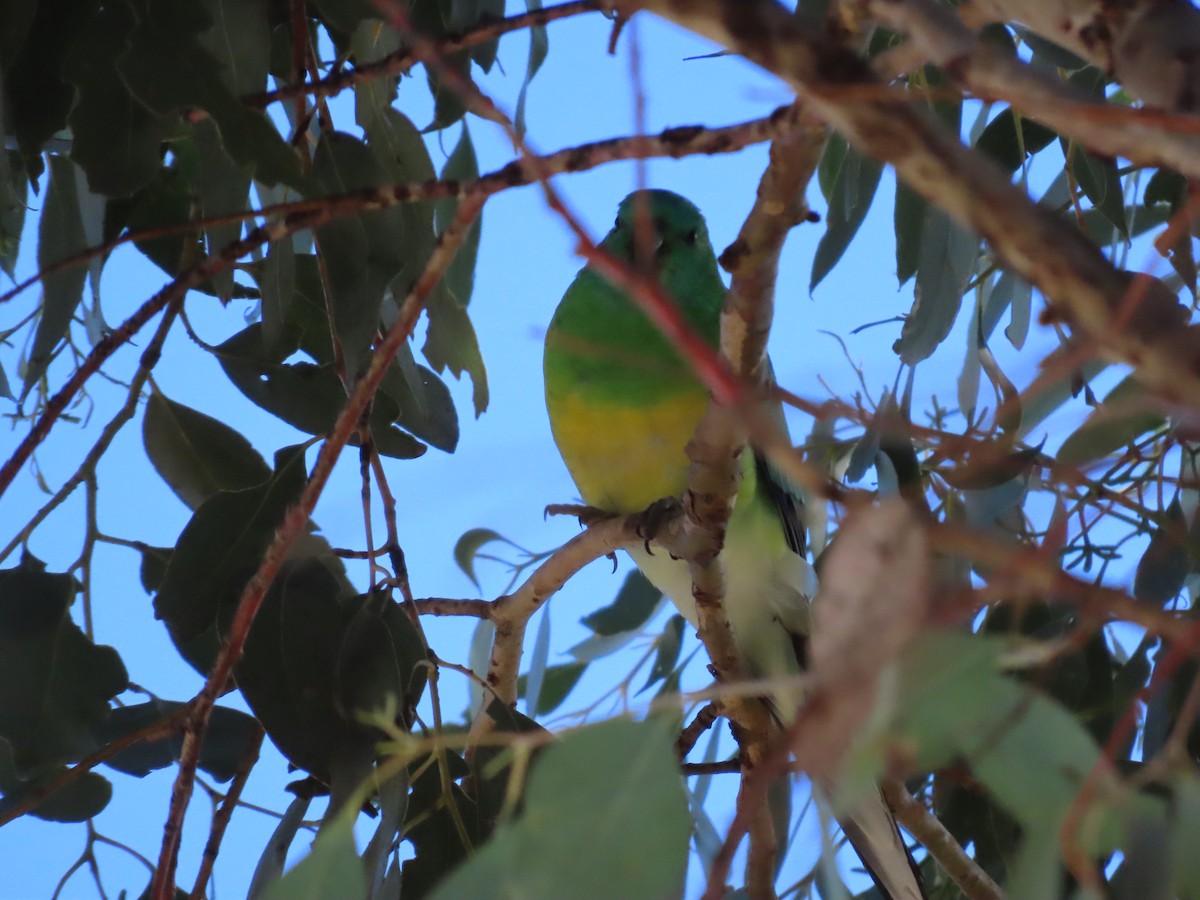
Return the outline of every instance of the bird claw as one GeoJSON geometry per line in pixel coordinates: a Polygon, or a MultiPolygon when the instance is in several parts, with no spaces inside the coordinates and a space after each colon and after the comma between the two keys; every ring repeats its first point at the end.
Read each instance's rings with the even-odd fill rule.
{"type": "Polygon", "coordinates": [[[585,528],[604,520],[613,518],[613,514],[595,507],[581,504],[550,504],[544,508],[544,517],[566,515],[578,518],[580,525],[585,528]]]}
{"type": "Polygon", "coordinates": [[[637,535],[643,539],[647,554],[653,554],[650,545],[657,536],[663,525],[679,512],[682,507],[680,500],[675,497],[666,497],[654,502],[640,514],[636,530],[637,535]]]}

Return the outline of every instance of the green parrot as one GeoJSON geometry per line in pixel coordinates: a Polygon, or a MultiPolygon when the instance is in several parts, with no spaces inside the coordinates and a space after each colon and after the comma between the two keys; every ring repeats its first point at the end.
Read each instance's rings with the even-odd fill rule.
{"type": "MultiPolygon", "coordinates": [[[[544,361],[546,402],[555,442],[586,504],[617,514],[639,513],[660,499],[680,496],[685,490],[689,462],[684,449],[708,405],[709,395],[690,367],[627,295],[590,267],[583,268],[563,296],[546,334],[544,361]]],[[[783,679],[800,671],[802,649],[810,627],[809,602],[816,589],[816,578],[806,559],[799,499],[759,456],[744,452],[742,479],[722,552],[727,578],[725,609],[739,652],[752,678],[783,679]]],[[[637,266],[651,253],[653,271],[695,332],[716,348],[725,289],[702,214],[690,201],[667,190],[650,190],[632,193],[620,205],[615,225],[599,246],[611,256],[637,266]]],[[[838,819],[885,898],[912,900],[925,897],[920,878],[882,795],[874,793],[838,819]]],[[[694,626],[697,620],[687,563],[641,547],[628,551],[641,570],[694,626]]],[[[767,699],[777,720],[788,722],[804,700],[800,687],[779,687],[767,699]]],[[[775,410],[782,425],[782,408],[775,410]]]]}

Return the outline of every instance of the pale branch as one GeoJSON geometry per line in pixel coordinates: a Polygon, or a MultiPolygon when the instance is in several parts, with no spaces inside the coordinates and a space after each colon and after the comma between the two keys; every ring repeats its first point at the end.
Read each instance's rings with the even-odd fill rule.
{"type": "Polygon", "coordinates": [[[963,146],[959,137],[942,127],[927,109],[892,100],[864,61],[770,0],[622,0],[616,5],[626,14],[649,9],[720,44],[784,79],[798,94],[808,110],[839,130],[861,152],[892,165],[905,182],[964,226],[985,237],[1002,263],[1037,287],[1049,302],[1048,318],[1066,321],[1092,338],[1108,358],[1128,363],[1138,369],[1138,378],[1164,398],[1188,406],[1200,406],[1200,349],[1184,308],[1159,280],[1117,271],[1098,248],[1074,226],[1033,202],[994,162],[963,146]]]}
{"type": "MultiPolygon", "coordinates": [[[[734,244],[721,255],[734,281],[723,305],[720,323],[720,356],[735,377],[758,388],[768,376],[765,351],[773,310],[775,277],[782,245],[791,228],[809,217],[804,194],[825,142],[824,129],[799,124],[773,141],[768,164],[761,180],[756,201],[734,244]]],[[[689,466],[687,491],[684,496],[685,529],[694,531],[695,552],[687,555],[697,619],[697,630],[712,663],[715,679],[725,684],[741,681],[746,673],[724,607],[727,583],[720,552],[738,491],[746,434],[734,409],[714,398],[687,446],[689,466]]],[[[755,698],[733,699],[723,704],[723,713],[733,721],[747,771],[758,765],[763,758],[772,723],[766,707],[755,698]]],[[[747,858],[746,885],[752,897],[774,897],[774,859],[778,843],[765,808],[752,820],[750,851],[747,858]]],[[[758,405],[757,390],[746,401],[758,405]]]]}
{"type": "Polygon", "coordinates": [[[437,616],[453,616],[472,617],[482,619],[488,619],[492,618],[493,601],[473,598],[460,599],[454,598],[418,598],[413,601],[419,614],[437,616]]]}
{"type": "Polygon", "coordinates": [[[209,836],[204,849],[199,870],[191,894],[191,900],[204,900],[206,886],[212,874],[224,835],[233,813],[238,805],[241,794],[252,770],[258,759],[265,732],[261,724],[256,721],[253,735],[238,765],[229,788],[212,817],[209,836]]]}
{"type": "Polygon", "coordinates": [[[1103,70],[1148,104],[1170,110],[1189,112],[1200,110],[1200,10],[1185,0],[1133,0],[1114,4],[1099,0],[972,0],[959,8],[959,14],[973,26],[992,21],[1007,23],[1017,22],[1041,36],[1064,47],[1103,70]]]}
{"type": "Polygon", "coordinates": [[[182,293],[167,308],[152,338],[142,354],[139,366],[130,383],[125,403],[105,426],[77,469],[21,529],[0,552],[0,561],[4,560],[19,546],[25,543],[40,523],[86,480],[94,477],[97,464],[119,432],[135,413],[141,396],[141,391],[158,361],[164,343],[182,304],[182,293]]]}
{"type": "Polygon", "coordinates": [[[468,198],[459,207],[456,214],[407,297],[401,303],[395,322],[373,351],[366,371],[358,380],[327,437],[299,498],[287,511],[254,575],[244,588],[231,623],[206,684],[193,701],[172,796],[160,856],[150,894],[152,900],[165,900],[173,890],[176,860],[184,813],[190,800],[203,737],[217,696],[223,691],[243,651],[250,629],[269,589],[296,540],[305,533],[314,508],[341,454],[401,346],[409,339],[425,301],[453,259],[482,206],[483,199],[468,198]]]}
{"type": "MultiPolygon", "coordinates": [[[[274,102],[306,97],[325,98],[333,96],[358,84],[381,77],[404,74],[421,61],[409,48],[402,48],[378,60],[339,71],[320,80],[290,84],[276,90],[246,95],[240,101],[246,105],[263,108],[274,102]]],[[[573,0],[567,2],[488,22],[468,31],[443,37],[436,43],[440,53],[449,54],[478,46],[510,33],[547,24],[553,21],[589,12],[602,10],[607,5],[599,0],[573,0]]]]}
{"type": "Polygon", "coordinates": [[[176,224],[129,231],[95,247],[91,247],[44,268],[0,295],[0,304],[9,301],[50,274],[66,270],[106,254],[124,244],[195,231],[200,228],[243,222],[262,217],[281,217],[288,223],[292,217],[316,214],[333,205],[338,216],[384,209],[401,204],[432,200],[488,196],[538,181],[541,177],[585,171],[612,162],[643,158],[682,158],[688,156],[733,153],[751,145],[767,141],[795,126],[795,107],[780,107],[767,116],[726,126],[710,127],[698,125],[672,126],[655,135],[632,135],[590,142],[540,156],[527,155],[474,180],[430,180],[380,186],[316,198],[273,204],[241,212],[203,217],[176,224]]]}
{"type": "Polygon", "coordinates": [[[1113,157],[1123,157],[1138,165],[1171,167],[1193,178],[1200,178],[1200,122],[1191,117],[1120,106],[1088,92],[1044,70],[1038,69],[986,42],[965,26],[952,9],[928,0],[871,0],[869,9],[876,18],[891,29],[907,34],[927,61],[932,62],[980,98],[1005,101],[1019,111],[1093,151],[1113,157]]]}
{"type": "Polygon", "coordinates": [[[1004,895],[999,887],[967,853],[951,833],[925,805],[912,796],[902,782],[893,778],[884,778],[880,785],[886,801],[899,823],[919,841],[969,900],[1003,900],[1004,895]]]}
{"type": "MultiPolygon", "coordinates": [[[[645,539],[639,535],[640,516],[612,517],[598,521],[555,551],[512,593],[498,598],[491,606],[490,617],[495,625],[495,636],[486,679],[496,698],[502,702],[511,705],[517,701],[517,685],[525,628],[533,614],[577,572],[592,561],[621,549],[641,543],[645,539]]],[[[475,721],[488,719],[480,714],[475,721]]]]}

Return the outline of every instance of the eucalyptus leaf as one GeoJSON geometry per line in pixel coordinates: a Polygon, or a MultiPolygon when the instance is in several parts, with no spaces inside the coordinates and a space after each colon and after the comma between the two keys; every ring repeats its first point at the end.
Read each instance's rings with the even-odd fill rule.
{"type": "Polygon", "coordinates": [[[171,400],[156,390],[149,397],[143,422],[143,441],[147,454],[155,468],[180,499],[194,510],[219,491],[237,491],[261,484],[271,477],[271,468],[243,435],[219,420],[171,400]]]}
{"type": "Polygon", "coordinates": [[[825,158],[835,161],[841,157],[832,174],[824,176],[822,183],[823,191],[828,183],[827,195],[829,204],[825,229],[815,254],[809,288],[810,293],[838,262],[861,225],[872,202],[882,173],[882,164],[845,145],[844,139],[835,134],[829,141],[820,165],[825,166],[825,158]]]}
{"type": "Polygon", "coordinates": [[[580,885],[603,885],[605,895],[635,900],[654,900],[681,890],[686,867],[691,825],[682,784],[678,778],[671,731],[660,722],[612,721],[572,732],[542,753],[533,765],[525,793],[524,815],[499,827],[490,841],[435,889],[430,899],[519,897],[538,900],[578,895],[580,885]],[[537,858],[536,867],[525,860],[537,858]]]}
{"type": "Polygon", "coordinates": [[[664,599],[662,593],[637,569],[630,572],[612,603],[585,616],[581,622],[599,636],[610,636],[635,631],[648,622],[661,607],[664,599]]]}

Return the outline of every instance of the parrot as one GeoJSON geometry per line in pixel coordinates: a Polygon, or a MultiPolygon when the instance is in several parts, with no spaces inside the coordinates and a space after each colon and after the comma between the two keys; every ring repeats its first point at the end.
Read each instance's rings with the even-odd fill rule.
{"type": "MultiPolygon", "coordinates": [[[[637,514],[686,491],[689,460],[684,449],[709,405],[709,394],[684,358],[623,290],[588,265],[579,272],[560,302],[546,331],[543,362],[546,405],[554,441],[585,504],[612,514],[637,514]]],[[[788,723],[805,700],[797,679],[810,626],[810,601],[816,591],[816,575],[807,561],[801,499],[759,454],[742,452],[742,476],[722,552],[726,575],[724,607],[738,651],[751,678],[780,680],[767,701],[776,722],[788,723]]],[[[635,268],[649,269],[693,331],[713,348],[718,347],[720,314],[726,292],[703,214],[690,200],[668,190],[644,189],[628,195],[619,206],[615,224],[598,248],[635,268]]],[[[840,825],[884,896],[893,900],[919,900],[926,896],[917,867],[879,790],[839,814],[840,825]]],[[[649,541],[628,551],[641,571],[695,627],[697,618],[688,563],[651,549],[649,541]]],[[[782,407],[776,402],[771,413],[784,428],[782,407]]]]}

